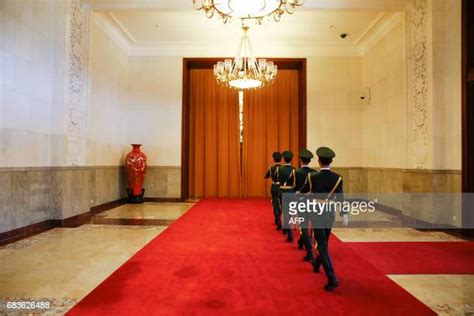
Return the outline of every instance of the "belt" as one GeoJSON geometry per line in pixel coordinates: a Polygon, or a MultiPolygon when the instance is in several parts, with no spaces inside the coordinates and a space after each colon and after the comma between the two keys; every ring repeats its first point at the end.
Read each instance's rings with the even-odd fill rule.
{"type": "Polygon", "coordinates": [[[276,185],[280,185],[280,182],[272,182],[272,184],[276,185]]]}
{"type": "Polygon", "coordinates": [[[294,187],[290,186],[280,186],[280,189],[294,189],[294,187]]]}

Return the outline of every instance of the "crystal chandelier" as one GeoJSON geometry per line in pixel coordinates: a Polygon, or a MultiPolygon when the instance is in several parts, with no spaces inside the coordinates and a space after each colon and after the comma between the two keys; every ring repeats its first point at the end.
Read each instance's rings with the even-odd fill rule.
{"type": "Polygon", "coordinates": [[[227,59],[224,61],[219,61],[214,67],[214,74],[218,83],[224,86],[240,90],[244,90],[254,88],[260,88],[272,83],[275,79],[277,74],[277,66],[273,62],[262,59],[257,60],[254,56],[248,34],[249,26],[243,26],[243,35],[241,39],[237,55],[234,59],[227,59]]]}
{"type": "Polygon", "coordinates": [[[203,10],[208,18],[212,18],[216,12],[226,24],[231,18],[238,18],[244,20],[254,19],[258,24],[262,24],[265,18],[271,19],[272,17],[277,23],[281,18],[284,13],[293,14],[297,7],[303,5],[304,0],[193,0],[194,9],[203,10]]]}

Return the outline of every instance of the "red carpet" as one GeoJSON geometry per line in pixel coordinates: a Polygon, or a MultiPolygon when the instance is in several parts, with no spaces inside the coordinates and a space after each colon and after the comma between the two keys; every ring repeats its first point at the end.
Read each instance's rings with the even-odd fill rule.
{"type": "Polygon", "coordinates": [[[359,242],[355,243],[346,243],[345,245],[353,249],[358,255],[362,256],[371,264],[380,270],[385,274],[474,274],[474,242],[359,242]]]}
{"type": "Polygon", "coordinates": [[[266,200],[244,200],[210,199],[200,202],[175,223],[141,250],[73,308],[68,315],[165,315],[186,314],[197,315],[248,314],[252,315],[275,314],[306,314],[313,313],[337,315],[349,314],[354,315],[435,315],[431,310],[359,256],[349,247],[334,238],[332,245],[332,252],[341,287],[329,294],[322,289],[326,279],[324,273],[314,274],[309,264],[302,262],[303,252],[296,249],[295,245],[284,242],[283,236],[274,230],[270,202],[266,200]]]}

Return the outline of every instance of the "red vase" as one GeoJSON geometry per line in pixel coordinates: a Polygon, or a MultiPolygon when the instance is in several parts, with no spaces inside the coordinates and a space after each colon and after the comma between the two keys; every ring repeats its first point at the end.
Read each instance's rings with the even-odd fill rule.
{"type": "Polygon", "coordinates": [[[139,203],[143,202],[144,191],[143,186],[144,178],[146,173],[147,163],[147,155],[140,150],[141,144],[132,144],[133,148],[131,152],[127,154],[125,161],[127,171],[129,180],[129,187],[127,191],[130,201],[135,203],[139,203]]]}

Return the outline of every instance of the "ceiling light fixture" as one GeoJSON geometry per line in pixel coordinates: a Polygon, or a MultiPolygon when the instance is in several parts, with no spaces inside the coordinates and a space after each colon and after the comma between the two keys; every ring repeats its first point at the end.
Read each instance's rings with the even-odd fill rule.
{"type": "Polygon", "coordinates": [[[216,12],[221,17],[224,23],[228,22],[233,18],[238,18],[242,20],[254,20],[261,25],[266,17],[269,19],[273,18],[274,21],[278,22],[283,14],[293,14],[298,6],[302,6],[305,0],[193,0],[193,5],[196,10],[203,10],[208,18],[212,18],[216,12]]]}
{"type": "Polygon", "coordinates": [[[224,61],[219,61],[214,67],[214,74],[217,81],[220,85],[240,90],[243,90],[263,87],[274,82],[277,74],[277,66],[271,61],[264,59],[257,60],[254,56],[248,34],[249,26],[243,26],[243,35],[239,45],[237,56],[233,59],[227,59],[224,61]]]}

